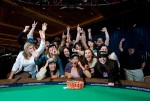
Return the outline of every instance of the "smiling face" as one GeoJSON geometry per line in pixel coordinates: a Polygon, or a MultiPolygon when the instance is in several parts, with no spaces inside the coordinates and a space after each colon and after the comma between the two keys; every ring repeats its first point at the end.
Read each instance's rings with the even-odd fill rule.
{"type": "Polygon", "coordinates": [[[66,57],[70,57],[70,53],[68,49],[66,48],[64,48],[64,54],[66,57]]]}
{"type": "Polygon", "coordinates": [[[70,46],[69,42],[64,43],[67,45],[65,46],[69,48],[70,46]]]}
{"type": "Polygon", "coordinates": [[[56,41],[52,43],[54,44],[57,49],[58,47],[58,42],[57,43],[56,41]]]}
{"type": "Polygon", "coordinates": [[[71,61],[73,67],[76,67],[78,65],[79,59],[77,56],[74,56],[71,61]]]}
{"type": "Polygon", "coordinates": [[[105,52],[107,54],[108,53],[108,49],[107,46],[102,46],[100,50],[101,51],[105,52]]]}
{"type": "Polygon", "coordinates": [[[73,60],[72,63],[72,67],[76,67],[78,63],[77,61],[73,60]]]}
{"type": "Polygon", "coordinates": [[[98,38],[96,43],[97,45],[98,46],[99,46],[103,44],[103,42],[102,38],[98,38]]]}
{"type": "Polygon", "coordinates": [[[94,45],[95,44],[91,41],[88,41],[88,45],[89,47],[93,47],[94,45]]]}
{"type": "Polygon", "coordinates": [[[52,72],[56,70],[56,63],[50,63],[49,66],[49,70],[52,72]]]}
{"type": "Polygon", "coordinates": [[[46,41],[45,44],[46,47],[49,47],[50,43],[49,41],[46,41]]]}
{"type": "Polygon", "coordinates": [[[77,50],[81,50],[81,46],[77,44],[75,46],[76,51],[77,50]]]}
{"type": "Polygon", "coordinates": [[[27,48],[28,52],[31,54],[36,50],[34,45],[32,44],[30,44],[27,48]]]}
{"type": "Polygon", "coordinates": [[[134,48],[129,48],[128,51],[129,55],[130,55],[134,54],[135,50],[134,48]]]}
{"type": "Polygon", "coordinates": [[[46,50],[48,50],[50,43],[51,42],[47,41],[46,40],[45,45],[46,50]]]}
{"type": "Polygon", "coordinates": [[[89,50],[85,50],[85,57],[88,62],[90,62],[92,59],[92,55],[93,57],[91,50],[87,49],[89,50]]]}
{"type": "Polygon", "coordinates": [[[105,64],[107,60],[107,58],[105,57],[99,57],[99,61],[101,64],[105,64]]]}
{"type": "Polygon", "coordinates": [[[57,49],[56,48],[55,46],[51,46],[50,48],[49,46],[49,54],[53,54],[53,51],[57,49]]]}

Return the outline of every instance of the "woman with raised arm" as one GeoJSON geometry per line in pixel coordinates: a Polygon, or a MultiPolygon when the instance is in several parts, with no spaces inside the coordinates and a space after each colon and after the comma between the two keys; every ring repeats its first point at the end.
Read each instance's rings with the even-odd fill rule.
{"type": "MultiPolygon", "coordinates": [[[[97,52],[96,45],[92,39],[91,30],[89,27],[88,32],[88,38],[89,38],[87,42],[87,45],[82,44],[87,47],[91,50],[93,51],[91,52],[93,52],[95,56],[97,56],[97,52]]],[[[87,49],[86,47],[85,49],[87,49]]],[[[86,44],[86,43],[85,42],[85,44],[86,44]]]]}
{"type": "Polygon", "coordinates": [[[86,43],[86,39],[85,32],[83,29],[84,28],[81,28],[78,24],[77,29],[77,34],[75,43],[73,48],[72,49],[73,52],[77,52],[80,57],[82,57],[84,53],[84,52],[83,48],[87,49],[88,47],[86,43]],[[81,34],[81,35],[80,36],[80,34],[81,34]],[[79,41],[80,41],[80,42],[79,43],[79,41]]]}
{"type": "Polygon", "coordinates": [[[33,21],[35,22],[32,24],[32,27],[30,31],[27,35],[27,39],[32,38],[33,38],[33,34],[35,30],[36,26],[38,22],[33,21]]]}
{"type": "Polygon", "coordinates": [[[38,58],[41,53],[42,55],[43,50],[44,52],[45,44],[45,31],[40,30],[39,33],[41,38],[41,42],[39,48],[36,48],[35,44],[32,43],[36,40],[32,39],[31,41],[31,37],[29,40],[28,38],[24,46],[24,51],[21,51],[17,57],[15,62],[12,68],[12,70],[8,78],[9,79],[11,79],[16,78],[14,77],[18,74],[20,75],[24,73],[25,72],[29,74],[28,77],[30,77],[30,75],[33,79],[38,71],[38,68],[34,61],[34,58],[38,58]]]}
{"type": "Polygon", "coordinates": [[[25,26],[25,29],[18,35],[17,40],[20,45],[21,45],[21,48],[22,50],[25,43],[23,39],[23,37],[24,37],[26,32],[28,31],[30,32],[27,34],[27,39],[31,38],[32,40],[33,38],[33,34],[37,24],[38,23],[34,21],[34,24],[33,22],[32,27],[30,31],[29,31],[29,27],[31,26],[25,26]]]}
{"type": "Polygon", "coordinates": [[[35,59],[35,63],[38,65],[40,65],[44,63],[46,61],[50,61],[48,62],[52,61],[56,61],[57,64],[59,68],[60,73],[60,77],[64,77],[64,72],[61,60],[58,55],[59,55],[58,49],[57,51],[55,44],[54,46],[54,44],[50,44],[48,49],[48,53],[44,55],[43,55],[39,58],[35,59]]]}

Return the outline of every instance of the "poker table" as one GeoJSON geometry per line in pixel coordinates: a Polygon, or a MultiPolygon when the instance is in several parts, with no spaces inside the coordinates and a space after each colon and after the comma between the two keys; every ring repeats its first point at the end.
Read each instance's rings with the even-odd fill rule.
{"type": "Polygon", "coordinates": [[[96,78],[86,79],[83,80],[82,78],[76,79],[69,79],[65,78],[51,79],[47,78],[43,80],[38,80],[30,78],[23,78],[19,80],[11,79],[13,80],[0,80],[0,100],[3,101],[150,101],[150,83],[136,82],[121,80],[122,86],[118,86],[117,84],[113,87],[108,86],[107,83],[107,79],[100,79],[96,78]],[[84,81],[85,85],[84,88],[80,89],[65,89],[67,80],[78,81],[84,81]]]}

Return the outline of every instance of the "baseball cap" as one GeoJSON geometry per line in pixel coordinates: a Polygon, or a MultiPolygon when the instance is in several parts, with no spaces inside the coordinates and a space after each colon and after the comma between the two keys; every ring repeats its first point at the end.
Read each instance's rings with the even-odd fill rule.
{"type": "Polygon", "coordinates": [[[99,58],[104,57],[108,57],[108,54],[106,52],[102,51],[98,52],[97,58],[98,57],[99,58]]]}
{"type": "Polygon", "coordinates": [[[37,40],[33,39],[34,38],[30,38],[26,40],[26,43],[35,44],[37,44],[37,40]]]}
{"type": "Polygon", "coordinates": [[[51,43],[49,46],[49,48],[55,46],[55,44],[51,43]]]}
{"type": "Polygon", "coordinates": [[[73,54],[72,52],[71,58],[75,57],[76,55],[79,59],[79,57],[78,53],[74,52],[73,54]]]}

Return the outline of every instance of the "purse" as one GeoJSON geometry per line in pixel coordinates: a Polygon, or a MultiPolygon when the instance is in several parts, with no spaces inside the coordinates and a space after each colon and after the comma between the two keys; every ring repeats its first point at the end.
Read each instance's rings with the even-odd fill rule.
{"type": "Polygon", "coordinates": [[[46,74],[47,70],[45,65],[44,68],[43,66],[37,74],[36,73],[36,78],[37,80],[41,80],[45,78],[46,76],[46,74]]]}

